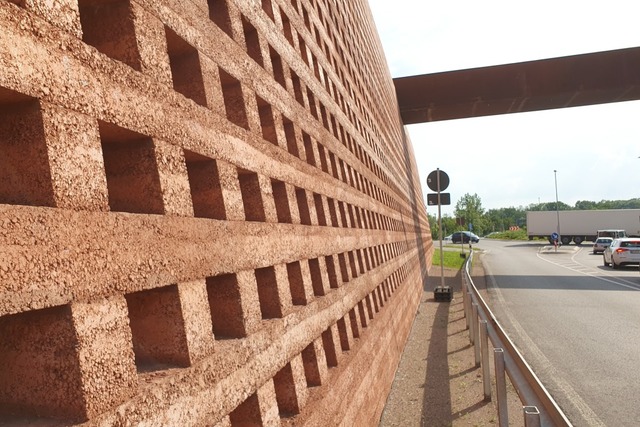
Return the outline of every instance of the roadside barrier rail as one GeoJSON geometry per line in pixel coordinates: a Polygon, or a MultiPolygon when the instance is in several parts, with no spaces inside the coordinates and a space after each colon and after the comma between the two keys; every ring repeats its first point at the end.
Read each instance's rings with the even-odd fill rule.
{"type": "Polygon", "coordinates": [[[462,279],[462,291],[465,314],[470,335],[470,342],[475,346],[476,366],[482,366],[485,399],[491,400],[491,385],[489,359],[489,339],[493,347],[496,381],[496,388],[499,426],[503,427],[508,426],[508,417],[506,399],[506,383],[505,372],[509,377],[523,404],[523,414],[526,427],[564,426],[571,427],[572,425],[511,341],[491,311],[473,283],[470,272],[470,267],[473,261],[473,251],[470,252],[464,264],[462,279]]]}

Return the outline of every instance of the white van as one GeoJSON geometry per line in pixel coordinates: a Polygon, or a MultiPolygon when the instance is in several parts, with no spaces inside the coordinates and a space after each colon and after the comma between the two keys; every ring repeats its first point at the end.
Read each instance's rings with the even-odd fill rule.
{"type": "Polygon", "coordinates": [[[612,239],[623,238],[628,237],[625,230],[613,229],[608,229],[604,230],[598,230],[597,233],[597,237],[611,237],[612,239]]]}

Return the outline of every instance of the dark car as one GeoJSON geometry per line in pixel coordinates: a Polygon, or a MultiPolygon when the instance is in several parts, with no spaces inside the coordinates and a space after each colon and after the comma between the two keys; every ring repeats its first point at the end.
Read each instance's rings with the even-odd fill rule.
{"type": "Polygon", "coordinates": [[[478,243],[479,241],[479,237],[473,233],[472,232],[464,231],[459,231],[461,232],[456,232],[451,235],[452,244],[453,243],[478,243]]]}

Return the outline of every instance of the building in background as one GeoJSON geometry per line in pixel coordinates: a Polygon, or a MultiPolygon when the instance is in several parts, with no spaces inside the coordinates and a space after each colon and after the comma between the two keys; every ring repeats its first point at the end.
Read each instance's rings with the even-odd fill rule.
{"type": "Polygon", "coordinates": [[[366,0],[159,0],[0,1],[0,424],[125,426],[377,425],[420,299],[432,252],[432,243],[413,153],[399,116],[394,88],[366,0]]]}

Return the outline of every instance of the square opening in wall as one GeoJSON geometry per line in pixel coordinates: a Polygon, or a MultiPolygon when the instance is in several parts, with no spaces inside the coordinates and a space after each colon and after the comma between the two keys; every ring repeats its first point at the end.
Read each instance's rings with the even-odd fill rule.
{"type": "Polygon", "coordinates": [[[165,27],[167,46],[172,76],[173,86],[176,91],[200,105],[207,106],[204,84],[198,51],[169,28],[165,27]]]}
{"type": "Polygon", "coordinates": [[[263,65],[264,67],[259,35],[255,27],[243,16],[242,18],[242,22],[246,46],[247,52],[250,57],[258,64],[262,67],[263,65]]]}
{"type": "Polygon", "coordinates": [[[259,400],[257,395],[255,392],[229,414],[230,427],[260,426],[264,425],[262,421],[262,415],[259,400]]]}
{"type": "Polygon", "coordinates": [[[0,204],[8,204],[38,206],[55,206],[54,196],[41,107],[38,100],[4,88],[0,87],[0,204]]]}
{"type": "Polygon", "coordinates": [[[244,98],[243,90],[241,82],[221,68],[219,68],[220,78],[221,83],[226,115],[228,120],[238,126],[248,130],[249,128],[249,124],[246,109],[246,104],[244,98]]]}
{"type": "Polygon", "coordinates": [[[257,282],[260,307],[263,319],[282,318],[284,314],[283,311],[283,304],[280,298],[277,279],[274,267],[270,266],[271,267],[260,268],[255,270],[256,282],[257,282]]]}
{"type": "Polygon", "coordinates": [[[78,0],[78,6],[84,42],[94,47],[99,51],[111,58],[122,62],[139,71],[141,70],[141,61],[136,38],[131,5],[129,0],[115,0],[111,1],[99,0],[78,0]]]}
{"type": "Polygon", "coordinates": [[[292,223],[291,209],[287,192],[287,188],[285,183],[279,180],[271,179],[272,187],[272,192],[274,199],[275,206],[277,217],[279,223],[292,223]]]}
{"type": "Polygon", "coordinates": [[[238,175],[242,197],[246,220],[264,222],[266,218],[259,178],[258,174],[254,172],[238,168],[238,175]]]}
{"type": "Polygon", "coordinates": [[[247,331],[243,309],[240,285],[236,274],[223,274],[225,275],[212,276],[206,278],[206,283],[208,299],[210,307],[215,339],[238,338],[246,337],[247,331]]]}
{"type": "Polygon", "coordinates": [[[8,425],[17,417],[26,421],[34,421],[33,425],[45,425],[47,417],[82,421],[86,419],[86,410],[83,395],[82,381],[77,352],[78,344],[70,311],[68,306],[59,306],[0,317],[0,386],[0,425],[8,425]]]}
{"type": "Polygon", "coordinates": [[[282,368],[273,378],[276,395],[276,399],[281,417],[288,417],[299,413],[301,408],[298,395],[296,391],[296,385],[292,369],[290,362],[282,368]]]}
{"type": "Polygon", "coordinates": [[[258,110],[262,131],[262,135],[264,139],[275,145],[278,145],[278,139],[276,130],[275,125],[273,109],[271,105],[266,101],[260,97],[256,96],[258,110]]]}
{"type": "Polygon", "coordinates": [[[214,219],[225,220],[226,216],[223,195],[218,168],[216,160],[185,150],[185,158],[193,207],[194,211],[194,216],[214,219]]]}
{"type": "Polygon", "coordinates": [[[222,30],[230,37],[232,37],[232,24],[229,11],[229,7],[226,0],[206,0],[209,8],[209,18],[222,30]]]}
{"type": "Polygon", "coordinates": [[[136,292],[125,295],[127,303],[137,369],[140,372],[155,371],[174,366],[189,366],[190,362],[187,344],[186,331],[177,284],[163,287],[136,292]]]}
{"type": "Polygon", "coordinates": [[[135,213],[164,214],[164,207],[153,141],[148,137],[106,122],[99,122],[99,128],[109,195],[109,204],[112,211],[117,211],[135,213]]]}

